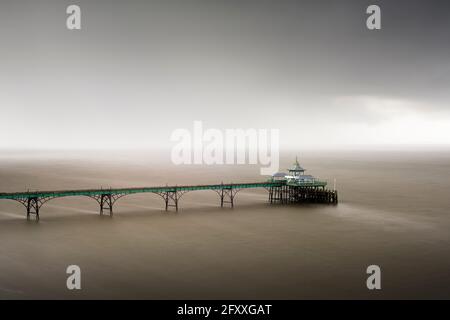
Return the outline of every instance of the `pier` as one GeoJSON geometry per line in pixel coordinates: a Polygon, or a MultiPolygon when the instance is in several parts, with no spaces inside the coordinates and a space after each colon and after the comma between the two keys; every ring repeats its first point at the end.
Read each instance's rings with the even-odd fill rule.
{"type": "Polygon", "coordinates": [[[0,193],[0,200],[12,200],[21,203],[26,209],[26,216],[29,221],[33,217],[39,221],[41,207],[47,202],[56,198],[78,196],[85,196],[93,199],[100,205],[99,215],[107,214],[113,216],[113,207],[117,200],[127,195],[143,193],[153,193],[158,195],[163,199],[166,211],[173,207],[178,212],[180,200],[185,193],[194,191],[209,190],[216,192],[219,197],[221,207],[227,206],[234,207],[235,197],[240,190],[258,188],[265,189],[268,193],[268,201],[272,204],[277,203],[281,204],[308,203],[338,204],[338,195],[336,190],[330,190],[326,189],[327,182],[319,180],[309,175],[304,174],[304,170],[296,160],[293,167],[289,169],[289,174],[281,173],[276,173],[268,180],[264,182],[196,185],[167,186],[128,188],[92,189],[48,191],[33,191],[9,193],[0,193]]]}
{"type": "Polygon", "coordinates": [[[85,196],[93,199],[99,204],[100,210],[100,215],[107,214],[113,216],[113,207],[117,200],[128,195],[142,193],[153,193],[159,195],[163,199],[166,211],[173,207],[177,212],[179,208],[179,202],[183,195],[188,192],[203,190],[210,190],[216,192],[219,197],[221,207],[227,206],[234,207],[235,197],[240,190],[254,188],[264,188],[268,193],[268,202],[273,203],[289,204],[292,203],[318,203],[337,204],[338,200],[337,191],[325,189],[325,182],[316,182],[306,183],[300,186],[296,185],[290,185],[285,181],[269,181],[265,182],[198,185],[171,186],[132,188],[91,189],[79,190],[41,191],[29,192],[7,193],[0,193],[0,199],[13,200],[22,204],[26,209],[27,220],[33,217],[38,221],[40,217],[40,210],[43,204],[53,199],[57,198],[75,196],[85,196]]]}

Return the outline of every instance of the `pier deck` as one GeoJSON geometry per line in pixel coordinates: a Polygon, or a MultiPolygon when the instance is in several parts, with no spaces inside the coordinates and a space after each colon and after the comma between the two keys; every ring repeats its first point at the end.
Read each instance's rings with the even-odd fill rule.
{"type": "Polygon", "coordinates": [[[326,182],[319,181],[304,183],[300,185],[290,185],[283,181],[267,181],[265,182],[238,183],[222,184],[161,186],[149,187],[127,188],[93,189],[67,190],[47,191],[34,191],[7,193],[0,193],[0,199],[12,200],[17,201],[24,205],[27,211],[27,218],[34,216],[38,221],[41,206],[46,202],[52,199],[73,196],[86,196],[95,200],[99,203],[101,216],[106,210],[112,217],[114,203],[119,199],[127,195],[141,193],[152,193],[157,194],[163,198],[166,211],[170,207],[174,207],[178,211],[179,200],[183,194],[191,191],[206,190],[211,190],[219,194],[221,207],[228,203],[232,208],[234,205],[234,199],[237,192],[243,189],[256,188],[262,188],[268,191],[270,203],[278,202],[283,204],[290,203],[312,202],[337,204],[337,191],[325,190],[326,182]]]}

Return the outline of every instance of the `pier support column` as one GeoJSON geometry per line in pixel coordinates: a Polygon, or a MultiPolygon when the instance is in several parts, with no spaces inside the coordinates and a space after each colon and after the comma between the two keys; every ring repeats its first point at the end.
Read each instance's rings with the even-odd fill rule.
{"type": "Polygon", "coordinates": [[[177,191],[175,190],[173,191],[168,191],[163,194],[163,196],[165,203],[165,210],[168,211],[169,207],[174,207],[176,212],[177,210],[178,212],[178,204],[179,196],[177,191]]]}
{"type": "Polygon", "coordinates": [[[272,203],[273,201],[273,187],[271,186],[268,191],[269,193],[269,203],[272,203]]]}
{"type": "Polygon", "coordinates": [[[26,207],[27,211],[27,220],[30,220],[31,215],[34,215],[36,221],[39,221],[39,215],[40,203],[39,198],[35,197],[32,197],[27,199],[27,203],[26,207]]]}
{"type": "Polygon", "coordinates": [[[109,210],[109,215],[112,216],[113,216],[113,199],[111,194],[102,194],[99,201],[100,205],[100,215],[103,215],[104,211],[105,210],[109,210]]]}
{"type": "Polygon", "coordinates": [[[232,209],[234,206],[234,198],[236,194],[238,191],[237,189],[229,188],[222,188],[220,191],[221,207],[225,207],[224,206],[225,203],[229,203],[232,209]]]}
{"type": "Polygon", "coordinates": [[[269,192],[269,199],[270,203],[278,202],[282,203],[283,199],[283,194],[284,190],[282,186],[271,186],[269,192]]]}

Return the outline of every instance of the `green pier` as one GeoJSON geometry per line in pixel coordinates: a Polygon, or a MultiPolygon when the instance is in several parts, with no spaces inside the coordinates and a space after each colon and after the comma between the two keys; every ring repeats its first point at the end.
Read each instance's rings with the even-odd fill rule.
{"type": "Polygon", "coordinates": [[[261,182],[241,183],[168,186],[125,188],[67,190],[49,191],[34,191],[7,193],[0,193],[0,199],[13,200],[19,202],[25,206],[28,220],[33,216],[38,221],[40,217],[40,209],[44,203],[56,198],[75,196],[85,196],[94,199],[100,206],[100,214],[108,213],[112,217],[114,203],[119,199],[127,195],[142,193],[152,193],[160,195],[164,201],[166,211],[171,207],[178,211],[180,198],[187,192],[203,190],[212,190],[219,195],[221,208],[226,204],[234,208],[234,200],[237,192],[244,189],[262,188],[268,191],[268,198],[270,203],[279,203],[283,204],[296,203],[314,203],[337,204],[338,200],[337,190],[326,190],[327,182],[319,180],[309,175],[305,175],[297,160],[289,171],[289,174],[279,173],[274,174],[269,180],[261,182]]]}

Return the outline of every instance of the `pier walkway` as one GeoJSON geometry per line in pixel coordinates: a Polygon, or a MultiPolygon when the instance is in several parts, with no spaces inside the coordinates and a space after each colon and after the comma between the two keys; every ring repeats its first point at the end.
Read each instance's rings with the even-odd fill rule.
{"type": "Polygon", "coordinates": [[[157,194],[162,197],[165,203],[165,211],[172,207],[178,212],[179,199],[187,192],[202,190],[211,190],[219,194],[221,207],[228,203],[233,208],[236,193],[243,189],[256,188],[262,188],[268,191],[269,195],[269,202],[273,203],[277,202],[282,204],[308,202],[336,204],[338,200],[337,195],[337,191],[325,190],[326,182],[317,181],[291,185],[285,181],[277,181],[273,180],[264,182],[196,185],[166,186],[131,188],[93,189],[73,190],[45,191],[33,191],[9,193],[0,193],[0,199],[11,200],[19,202],[25,206],[28,220],[33,215],[37,221],[40,216],[40,209],[44,203],[56,198],[75,196],[87,196],[97,201],[100,206],[100,214],[103,215],[105,211],[111,216],[113,215],[113,205],[119,199],[127,195],[142,193],[152,193],[157,194]]]}

